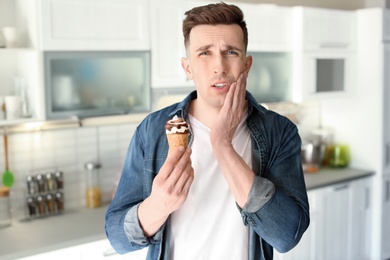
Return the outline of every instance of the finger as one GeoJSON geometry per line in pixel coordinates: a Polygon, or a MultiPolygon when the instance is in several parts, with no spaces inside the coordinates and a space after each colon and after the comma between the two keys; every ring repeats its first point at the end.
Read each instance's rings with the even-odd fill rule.
{"type": "Polygon", "coordinates": [[[185,151],[185,152],[181,157],[167,178],[169,180],[169,184],[167,185],[175,186],[181,176],[185,170],[188,164],[191,164],[191,160],[190,157],[192,151],[191,148],[187,148],[185,151]]]}
{"type": "Polygon", "coordinates": [[[181,196],[184,192],[185,194],[188,192],[188,188],[186,188],[187,183],[189,180],[191,184],[194,177],[194,171],[192,167],[191,161],[189,161],[186,166],[185,170],[181,173],[175,185],[175,191],[178,196],[181,196]]]}
{"type": "Polygon", "coordinates": [[[245,97],[246,83],[245,71],[239,75],[239,76],[237,80],[237,85],[235,89],[234,98],[232,105],[232,109],[233,108],[235,112],[237,109],[241,109],[242,104],[243,105],[245,97]]]}
{"type": "Polygon", "coordinates": [[[180,159],[185,153],[186,149],[182,146],[181,146],[177,149],[170,149],[168,153],[168,155],[165,162],[161,168],[159,173],[162,175],[161,177],[167,178],[171,173],[180,159]]]}

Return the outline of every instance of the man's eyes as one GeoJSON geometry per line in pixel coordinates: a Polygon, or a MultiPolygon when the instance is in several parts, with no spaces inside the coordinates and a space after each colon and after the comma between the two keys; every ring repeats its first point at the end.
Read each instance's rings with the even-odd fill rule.
{"type": "MultiPolygon", "coordinates": [[[[233,50],[227,50],[229,51],[225,51],[225,55],[238,55],[238,52],[233,50]]],[[[201,52],[200,51],[199,56],[206,56],[212,54],[208,51],[203,51],[205,52],[201,52]]]]}
{"type": "Polygon", "coordinates": [[[238,55],[238,53],[236,51],[230,50],[225,53],[228,55],[238,55]]]}

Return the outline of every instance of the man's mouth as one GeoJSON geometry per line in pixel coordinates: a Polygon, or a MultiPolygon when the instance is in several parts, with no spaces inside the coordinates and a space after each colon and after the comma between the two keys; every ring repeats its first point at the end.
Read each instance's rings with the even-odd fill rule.
{"type": "Polygon", "coordinates": [[[227,83],[217,83],[219,84],[214,84],[213,86],[220,89],[225,88],[223,87],[227,86],[227,83]]]}

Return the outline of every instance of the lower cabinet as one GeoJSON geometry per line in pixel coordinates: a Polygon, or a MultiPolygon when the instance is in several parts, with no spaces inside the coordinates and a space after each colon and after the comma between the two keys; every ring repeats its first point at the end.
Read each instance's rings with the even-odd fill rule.
{"type": "Polygon", "coordinates": [[[274,251],[274,260],[333,260],[338,259],[349,260],[369,259],[371,250],[370,244],[371,214],[371,199],[372,181],[370,177],[360,179],[341,183],[325,187],[308,191],[311,223],[308,229],[303,236],[299,244],[290,251],[284,254],[274,251]]]}

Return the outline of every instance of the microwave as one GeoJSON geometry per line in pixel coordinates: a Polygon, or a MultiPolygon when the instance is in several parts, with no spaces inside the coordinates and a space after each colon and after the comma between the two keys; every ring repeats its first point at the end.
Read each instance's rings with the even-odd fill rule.
{"type": "Polygon", "coordinates": [[[70,51],[55,52],[49,51],[44,53],[45,110],[47,119],[83,118],[87,117],[147,112],[151,110],[150,62],[150,53],[146,51],[70,51]]]}

